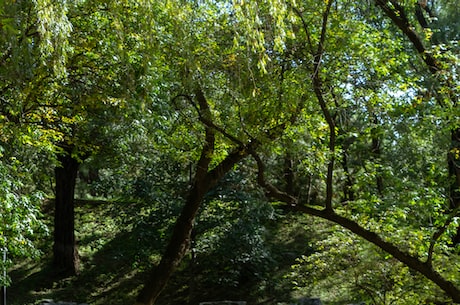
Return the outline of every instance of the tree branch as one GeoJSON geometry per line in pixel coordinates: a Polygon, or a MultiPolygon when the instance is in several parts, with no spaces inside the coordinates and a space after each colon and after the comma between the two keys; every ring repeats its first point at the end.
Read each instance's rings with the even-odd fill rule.
{"type": "Polygon", "coordinates": [[[313,46],[309,31],[307,22],[306,21],[302,14],[302,13],[299,9],[295,7],[291,5],[291,6],[294,11],[301,21],[302,25],[303,28],[306,35],[307,43],[311,53],[313,53],[313,46]]]}
{"type": "Polygon", "coordinates": [[[395,245],[385,240],[376,233],[364,228],[354,221],[340,215],[334,211],[326,208],[320,209],[308,206],[298,205],[298,199],[279,190],[274,186],[266,181],[264,176],[265,170],[265,166],[261,159],[255,152],[251,152],[251,154],[257,162],[258,170],[257,180],[259,185],[265,189],[267,197],[286,203],[286,208],[290,210],[300,212],[328,220],[347,229],[383,250],[410,268],[420,273],[437,285],[443,290],[452,298],[454,302],[460,302],[460,289],[451,282],[442,277],[438,272],[433,269],[431,264],[427,262],[423,262],[418,258],[400,249],[395,245]]]}
{"type": "Polygon", "coordinates": [[[316,54],[314,54],[314,58],[313,77],[312,75],[314,91],[319,103],[324,116],[329,128],[329,150],[331,154],[327,168],[326,187],[326,196],[325,205],[326,209],[332,210],[333,184],[333,176],[335,157],[334,155],[335,151],[336,134],[335,127],[336,129],[335,121],[330,112],[326,104],[323,94],[322,84],[320,74],[319,72],[321,64],[321,59],[324,52],[324,47],[327,30],[327,24],[328,18],[333,1],[334,0],[328,0],[326,9],[323,14],[322,26],[320,40],[318,44],[316,54]]]}
{"type": "Polygon", "coordinates": [[[257,181],[260,186],[266,191],[265,195],[269,198],[273,198],[277,200],[288,204],[293,206],[297,205],[297,198],[296,198],[289,194],[281,191],[270,183],[266,182],[265,177],[265,165],[258,154],[253,150],[250,152],[257,164],[258,171],[257,176],[257,181]]]}
{"type": "Polygon", "coordinates": [[[439,227],[433,235],[430,241],[430,243],[428,251],[428,256],[426,262],[428,264],[432,265],[432,261],[434,249],[436,242],[445,232],[454,219],[458,214],[460,210],[460,206],[457,206],[450,214],[448,218],[443,225],[443,226],[439,227]]]}
{"type": "MultiPolygon", "coordinates": [[[[208,172],[209,165],[211,161],[214,152],[215,140],[215,132],[213,128],[209,126],[205,125],[205,141],[197,167],[196,175],[195,179],[200,180],[204,178],[208,172]]],[[[196,91],[196,96],[200,110],[200,115],[212,121],[211,116],[211,112],[207,101],[200,87],[196,91]]]]}
{"type": "Polygon", "coordinates": [[[375,0],[376,5],[380,7],[383,11],[394,23],[405,35],[412,43],[418,52],[422,57],[424,61],[428,67],[431,73],[435,73],[440,71],[439,65],[435,58],[431,53],[427,52],[427,50],[418,34],[415,32],[414,27],[410,24],[404,9],[397,1],[393,0],[375,0]]]}

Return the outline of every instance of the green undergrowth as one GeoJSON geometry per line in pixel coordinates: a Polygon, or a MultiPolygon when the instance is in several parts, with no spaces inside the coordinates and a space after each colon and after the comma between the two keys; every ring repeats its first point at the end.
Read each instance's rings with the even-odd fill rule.
{"type": "MultiPolygon", "coordinates": [[[[81,271],[78,276],[62,277],[54,271],[51,264],[52,254],[52,236],[45,237],[40,244],[42,256],[34,260],[18,261],[9,271],[13,285],[8,288],[8,305],[38,304],[39,300],[48,299],[86,303],[93,305],[113,305],[132,304],[148,271],[160,259],[179,207],[166,209],[135,202],[76,201],[76,232],[80,257],[81,271]]],[[[201,301],[218,300],[244,300],[251,304],[263,303],[274,304],[289,300],[290,284],[284,277],[299,255],[309,252],[305,237],[306,231],[299,227],[290,226],[291,220],[279,216],[275,219],[262,219],[267,212],[257,207],[248,208],[243,212],[234,206],[229,206],[221,202],[209,202],[201,213],[202,217],[197,220],[197,229],[194,233],[193,251],[188,254],[156,304],[197,304],[201,301]],[[252,217],[256,224],[250,225],[252,217]]],[[[46,212],[46,221],[52,224],[52,212],[46,212]]]]}
{"type": "MultiPolygon", "coordinates": [[[[93,201],[78,201],[76,207],[76,234],[80,259],[81,272],[78,276],[68,277],[63,277],[55,273],[51,265],[52,247],[52,236],[48,236],[41,244],[43,254],[39,259],[20,262],[9,272],[13,282],[8,291],[9,304],[15,305],[26,304],[35,304],[37,300],[47,299],[83,302],[94,304],[127,304],[136,292],[137,288],[142,282],[142,275],[148,266],[158,260],[163,243],[155,237],[155,231],[145,219],[146,215],[145,208],[138,203],[128,203],[93,201]]],[[[46,221],[51,222],[51,214],[46,221]]]]}

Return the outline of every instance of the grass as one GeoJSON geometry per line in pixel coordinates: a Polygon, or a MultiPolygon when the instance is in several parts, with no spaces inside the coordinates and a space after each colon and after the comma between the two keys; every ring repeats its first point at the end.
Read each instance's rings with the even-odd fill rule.
{"type": "Polygon", "coordinates": [[[61,300],[94,304],[132,304],[137,291],[142,284],[144,271],[158,260],[162,246],[157,240],[149,238],[153,229],[145,219],[145,208],[136,203],[125,203],[90,201],[86,202],[78,201],[76,207],[76,234],[81,263],[81,271],[78,276],[62,277],[55,273],[51,265],[51,236],[44,240],[41,246],[43,254],[39,260],[26,260],[15,265],[9,273],[12,279],[12,286],[7,289],[8,304],[15,305],[37,304],[39,300],[46,299],[61,300]]]}
{"type": "MultiPolygon", "coordinates": [[[[19,262],[9,271],[13,285],[7,289],[8,305],[36,305],[40,300],[48,299],[85,303],[93,305],[129,305],[134,303],[135,297],[143,284],[143,280],[151,266],[158,262],[168,236],[168,232],[173,221],[167,219],[153,207],[138,203],[91,201],[76,201],[76,232],[81,263],[81,272],[78,276],[66,277],[58,276],[51,266],[52,245],[52,237],[48,236],[41,244],[43,255],[37,260],[27,260],[19,262]]],[[[192,261],[190,256],[185,259],[181,267],[172,277],[167,287],[157,302],[158,305],[181,304],[197,304],[201,301],[230,299],[248,301],[248,304],[276,304],[282,300],[289,300],[289,290],[283,281],[283,275],[289,268],[298,253],[306,250],[292,244],[294,240],[287,236],[290,232],[276,233],[275,225],[271,230],[273,247],[279,250],[273,251],[273,255],[283,258],[278,260],[281,264],[271,270],[270,279],[254,277],[245,280],[243,284],[226,284],[222,282],[210,282],[208,277],[219,270],[213,270],[212,255],[207,256],[208,262],[192,261]],[[276,253],[282,249],[287,249],[288,245],[290,260],[283,251],[276,253]]],[[[52,215],[48,213],[48,222],[52,222],[52,215]]],[[[299,235],[299,230],[295,228],[295,234],[299,235]]]]}

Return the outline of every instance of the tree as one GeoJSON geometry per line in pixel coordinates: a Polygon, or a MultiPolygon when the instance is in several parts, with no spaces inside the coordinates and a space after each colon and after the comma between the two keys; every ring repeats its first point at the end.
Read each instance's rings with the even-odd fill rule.
{"type": "MultiPolygon", "coordinates": [[[[251,154],[258,166],[258,180],[269,196],[288,204],[289,208],[335,222],[375,244],[409,267],[420,272],[456,300],[459,290],[442,270],[436,271],[432,264],[434,258],[440,262],[444,259],[440,249],[446,245],[445,237],[451,230],[455,214],[449,214],[447,221],[440,212],[444,207],[441,190],[446,177],[441,169],[439,176],[429,176],[430,172],[424,172],[423,183],[433,183],[428,189],[434,199],[428,212],[429,201],[404,198],[393,191],[408,187],[404,179],[405,172],[393,173],[391,167],[394,156],[389,153],[395,144],[403,140],[398,134],[398,117],[391,109],[399,104],[391,104],[395,99],[404,104],[414,99],[420,87],[420,65],[412,60],[411,53],[404,41],[375,8],[330,1],[323,3],[281,3],[273,0],[261,3],[236,3],[217,13],[211,9],[217,7],[212,3],[202,4],[188,3],[174,10],[181,12],[176,22],[171,23],[183,42],[182,49],[171,53],[185,62],[181,68],[184,88],[196,94],[178,94],[172,102],[185,101],[197,111],[189,117],[204,125],[205,140],[198,163],[195,182],[168,248],[159,267],[147,283],[138,299],[138,304],[152,304],[166,283],[167,279],[186,251],[194,217],[204,195],[210,188],[199,188],[200,177],[222,177],[215,172],[235,155],[231,152],[213,167],[212,144],[223,138],[227,144],[236,145],[242,155],[251,154]],[[300,161],[304,164],[320,170],[318,190],[324,190],[324,195],[306,204],[299,195],[282,192],[275,185],[266,181],[267,173],[280,177],[266,168],[260,153],[270,157],[280,149],[279,136],[284,133],[285,140],[290,139],[295,152],[309,151],[316,155],[316,162],[300,161]],[[227,45],[215,39],[214,28],[209,28],[209,24],[219,24],[228,11],[230,20],[228,32],[218,32],[224,37],[232,37],[236,44],[222,53],[220,46],[227,45]],[[397,223],[399,215],[404,215],[409,208],[422,217],[406,226],[397,223]],[[413,240],[408,250],[403,243],[412,230],[422,233],[429,242],[413,240]],[[342,186],[347,191],[346,200],[336,186],[342,186]],[[249,63],[249,71],[239,66],[240,62],[249,63]],[[241,56],[241,50],[250,49],[249,56],[241,56]],[[254,73],[250,68],[257,66],[262,75],[254,73]],[[382,237],[373,231],[380,230],[389,237],[382,237]],[[435,230],[431,224],[434,217],[438,222],[435,230]],[[394,204],[398,200],[405,200],[400,207],[394,204]],[[349,158],[356,152],[361,158],[349,158]],[[220,84],[219,91],[211,84],[220,84]],[[376,221],[385,214],[383,222],[376,221]],[[231,88],[229,96],[224,88],[231,88]],[[224,113],[227,121],[220,121],[224,113]],[[282,80],[276,86],[272,81],[282,80]],[[427,256],[427,263],[420,258],[427,256]],[[221,53],[227,56],[223,61],[221,53]]],[[[445,112],[428,104],[424,110],[441,119],[445,112]]],[[[423,113],[416,109],[415,113],[400,113],[408,122],[423,113]]],[[[429,69],[434,70],[432,57],[423,53],[429,69]]],[[[433,171],[440,170],[438,158],[433,171]]],[[[445,137],[440,137],[441,146],[446,143],[445,137]]],[[[431,146],[429,153],[437,150],[431,146]]],[[[414,192],[414,198],[422,194],[414,192]]]]}
{"type": "Polygon", "coordinates": [[[66,79],[59,84],[60,94],[57,98],[59,106],[54,109],[60,118],[56,122],[65,137],[56,145],[60,148],[58,156],[62,166],[56,169],[56,194],[66,194],[56,197],[56,213],[63,212],[55,215],[55,234],[54,261],[56,266],[70,273],[78,273],[78,256],[75,242],[73,222],[73,201],[76,176],[80,166],[86,158],[97,155],[113,156],[118,139],[126,133],[134,133],[130,128],[131,121],[144,117],[143,113],[146,95],[155,90],[152,86],[152,74],[158,71],[150,68],[155,58],[155,53],[149,43],[152,29],[147,12],[154,15],[155,11],[148,12],[151,4],[133,2],[129,4],[105,1],[98,3],[85,1],[69,5],[69,19],[72,23],[73,31],[68,40],[73,49],[67,60],[66,67],[68,73],[66,79]],[[68,183],[58,183],[59,179],[68,183]]]}
{"type": "MultiPolygon", "coordinates": [[[[236,163],[248,154],[244,151],[244,147],[241,147],[230,154],[214,168],[211,171],[209,168],[214,151],[215,143],[215,134],[211,127],[206,127],[205,142],[203,146],[200,158],[198,162],[193,184],[181,213],[177,220],[169,243],[158,266],[151,272],[149,277],[137,299],[137,304],[153,304],[165,286],[170,276],[182,259],[190,245],[190,237],[192,230],[194,220],[204,196],[236,163]]],[[[206,99],[201,91],[197,91],[197,99],[200,106],[199,110],[204,112],[208,121],[210,115],[209,106],[206,99]]]]}
{"type": "MultiPolygon", "coordinates": [[[[189,248],[194,221],[205,196],[230,170],[251,155],[257,180],[270,198],[285,203],[286,208],[332,221],[372,243],[408,267],[421,273],[454,300],[458,301],[457,273],[446,269],[443,262],[459,260],[456,243],[458,228],[458,70],[458,49],[446,39],[456,34],[434,35],[430,29],[415,31],[415,17],[408,14],[409,8],[397,1],[375,1],[375,5],[346,1],[268,1],[246,2],[185,1],[93,2],[81,1],[76,3],[40,1],[30,3],[19,1],[1,7],[2,45],[0,76],[2,80],[2,121],[10,135],[19,136],[23,142],[45,140],[41,146],[55,152],[61,166],[56,168],[57,222],[57,228],[63,228],[62,241],[56,241],[55,258],[63,258],[63,267],[73,273],[77,271],[72,212],[76,173],[83,160],[98,153],[106,155],[113,138],[127,133],[131,126],[153,126],[159,130],[157,136],[145,138],[191,168],[192,177],[183,208],[161,262],[152,271],[138,298],[138,304],[153,304],[189,248]]],[[[436,12],[439,17],[452,18],[446,11],[452,3],[447,1],[436,12]]]]}
{"type": "Polygon", "coordinates": [[[88,157],[102,151],[107,154],[114,134],[122,129],[118,125],[130,120],[129,115],[139,115],[141,99],[150,85],[146,80],[138,81],[147,69],[149,52],[141,38],[142,31],[150,31],[150,20],[146,19],[141,23],[137,18],[147,9],[137,2],[127,5],[116,2],[81,2],[75,3],[40,1],[29,3],[23,0],[2,4],[2,28],[4,33],[1,76],[5,81],[2,85],[2,113],[6,123],[14,129],[15,135],[40,144],[55,152],[58,163],[55,170],[55,199],[54,265],[65,273],[78,273],[78,254],[75,243],[73,213],[73,201],[76,178],[80,164],[88,157]],[[124,15],[121,11],[129,13],[124,15]]]}
{"type": "MultiPolygon", "coordinates": [[[[341,51],[336,45],[338,30],[333,26],[348,19],[334,20],[342,7],[337,1],[337,10],[331,10],[333,1],[329,1],[321,8],[322,14],[316,14],[320,27],[316,30],[310,25],[315,18],[308,15],[309,9],[301,4],[297,6],[292,5],[303,26],[306,52],[311,60],[304,59],[311,72],[313,89],[329,132],[326,140],[330,153],[325,164],[326,169],[325,180],[325,193],[321,207],[307,206],[297,198],[280,190],[265,180],[266,167],[259,156],[254,154],[259,167],[259,182],[273,198],[288,203],[292,209],[329,220],[342,226],[373,243],[411,268],[418,271],[445,291],[455,302],[459,301],[459,289],[450,278],[450,274],[445,272],[441,262],[445,259],[455,259],[456,254],[450,250],[445,256],[434,249],[438,247],[446,247],[446,233],[456,227],[452,222],[457,214],[455,207],[451,209],[446,218],[436,206],[441,202],[444,209],[446,203],[436,185],[429,189],[439,196],[431,199],[430,216],[424,216],[423,224],[417,223],[428,228],[422,234],[426,236],[426,242],[421,241],[423,246],[416,251],[410,248],[405,250],[395,239],[396,235],[390,235],[393,242],[374,233],[374,229],[388,235],[388,227],[380,227],[379,222],[370,221],[374,216],[383,217],[391,206],[391,201],[398,198],[387,192],[395,186],[389,178],[399,177],[395,173],[387,172],[392,168],[386,168],[384,160],[379,160],[382,153],[380,148],[377,158],[363,164],[366,174],[374,179],[367,182],[370,187],[363,193],[367,187],[359,186],[356,180],[352,183],[354,194],[362,198],[349,201],[340,201],[341,194],[334,190],[338,175],[334,162],[338,157],[341,148],[337,146],[337,137],[343,127],[339,124],[341,104],[350,99],[357,92],[354,88],[360,88],[360,82],[365,81],[364,85],[371,80],[361,75],[356,82],[347,87],[340,78],[329,73],[336,57],[330,55],[341,51]],[[428,217],[435,217],[437,224],[433,227],[428,217]],[[386,172],[386,180],[382,182],[381,175],[386,172]],[[346,89],[341,92],[336,90],[337,86],[346,89]],[[434,256],[439,259],[438,264],[434,263],[434,256]],[[332,31],[336,36],[327,35],[332,31]],[[387,195],[383,196],[386,188],[387,195]],[[338,84],[334,87],[336,79],[338,84]]],[[[377,5],[400,27],[414,45],[431,73],[439,73],[442,69],[438,63],[438,59],[427,51],[410,25],[402,7],[396,1],[384,2],[377,1],[377,5]]],[[[388,66],[392,64],[391,59],[386,67],[376,67],[374,71],[378,74],[394,75],[388,66]]],[[[456,107],[455,99],[451,101],[455,86],[450,82],[447,89],[449,105],[456,107]]],[[[418,209],[424,214],[426,203],[423,199],[411,202],[421,206],[410,208],[413,213],[418,209]]],[[[376,128],[384,118],[385,108],[371,120],[376,128]]],[[[433,107],[440,112],[429,111],[441,119],[445,116],[450,117],[450,111],[433,107]]],[[[370,149],[376,154],[376,135],[372,135],[370,149]]],[[[391,88],[391,78],[383,78],[385,89],[391,88]]],[[[366,31],[379,30],[380,25],[368,27],[366,31]]],[[[383,95],[377,95],[378,101],[384,107],[383,95]]],[[[367,64],[358,64],[357,69],[366,73],[362,68],[367,64]]],[[[434,180],[442,186],[448,180],[434,180]]],[[[395,133],[392,141],[400,141],[399,136],[395,133]]],[[[447,121],[442,126],[449,128],[451,122],[447,121]]],[[[391,218],[385,218],[386,225],[390,225],[391,218]]],[[[406,235],[401,230],[395,234],[406,235]]],[[[378,137],[386,136],[381,132],[378,137]]],[[[392,125],[396,121],[387,121],[392,125]]],[[[393,142],[387,142],[390,148],[393,142]]],[[[454,135],[458,127],[454,127],[454,135]]],[[[345,170],[349,175],[350,169],[345,170]]],[[[408,98],[413,98],[409,93],[408,98]]],[[[367,38],[371,35],[367,32],[367,38]]]]}
{"type": "Polygon", "coordinates": [[[170,19],[166,23],[170,30],[166,47],[172,58],[169,59],[180,82],[176,93],[171,93],[171,103],[184,118],[189,130],[186,136],[196,137],[195,143],[201,143],[192,147],[194,159],[194,177],[181,213],[176,222],[170,241],[158,266],[154,267],[137,299],[137,304],[153,304],[165,286],[170,276],[184,256],[190,245],[190,236],[195,218],[205,195],[216,185],[218,181],[261,143],[276,138],[301,110],[302,106],[300,99],[283,101],[282,92],[289,82],[284,79],[283,70],[264,62],[264,69],[269,75],[260,74],[251,67],[247,68],[247,62],[258,62],[258,54],[247,52],[244,36],[240,42],[232,40],[238,25],[231,12],[224,9],[217,3],[207,3],[186,3],[179,7],[170,3],[165,12],[170,19]],[[280,84],[276,86],[263,82],[272,79],[281,80],[280,84]],[[285,110],[284,114],[280,117],[275,110],[285,110]]]}
{"type": "Polygon", "coordinates": [[[70,30],[69,24],[65,16],[65,9],[60,1],[50,5],[45,1],[28,2],[24,1],[13,1],[0,4],[1,54],[0,77],[1,81],[0,90],[1,100],[0,113],[2,158],[3,194],[5,198],[2,202],[2,213],[5,217],[2,222],[3,244],[13,254],[36,253],[31,237],[38,225],[42,226],[39,216],[39,205],[43,197],[43,184],[36,181],[47,177],[47,173],[38,176],[37,166],[50,161],[49,154],[54,151],[53,141],[60,139],[61,133],[40,123],[53,117],[48,98],[55,93],[54,87],[63,74],[63,64],[61,60],[67,50],[66,38],[70,30]]]}

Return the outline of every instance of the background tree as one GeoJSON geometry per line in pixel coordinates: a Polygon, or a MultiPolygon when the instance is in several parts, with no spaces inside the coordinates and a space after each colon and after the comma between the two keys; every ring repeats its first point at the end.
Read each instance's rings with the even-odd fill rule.
{"type": "Polygon", "coordinates": [[[61,138],[60,132],[42,124],[41,121],[54,117],[50,107],[49,97],[55,94],[55,86],[64,73],[63,60],[67,50],[67,36],[71,28],[65,14],[66,10],[62,3],[58,1],[50,5],[45,1],[28,2],[24,1],[13,1],[0,4],[0,41],[1,47],[0,84],[0,118],[1,132],[0,147],[2,147],[1,161],[4,200],[2,200],[2,248],[7,248],[12,255],[35,253],[33,238],[39,238],[40,234],[31,235],[42,224],[39,218],[39,205],[42,198],[44,187],[50,187],[43,181],[48,181],[46,171],[38,169],[38,165],[43,165],[52,161],[49,154],[54,151],[53,142],[61,138]]]}
{"type": "Polygon", "coordinates": [[[103,149],[108,154],[110,144],[117,131],[118,126],[123,126],[123,120],[130,120],[127,115],[137,115],[134,109],[141,109],[142,99],[133,99],[134,96],[145,96],[145,88],[150,85],[146,80],[136,82],[146,70],[148,53],[140,34],[150,27],[146,18],[143,23],[138,21],[139,13],[145,11],[138,2],[131,5],[108,2],[94,3],[82,2],[74,3],[39,1],[34,3],[18,2],[3,4],[2,17],[4,45],[2,72],[5,82],[2,88],[2,112],[5,123],[14,128],[14,136],[26,137],[25,141],[34,141],[56,152],[58,164],[55,170],[55,198],[54,262],[56,267],[65,273],[78,273],[78,253],[75,246],[74,225],[74,190],[79,167],[83,160],[103,149]],[[121,11],[129,12],[125,16],[121,11]]]}
{"type": "MultiPolygon", "coordinates": [[[[440,239],[451,225],[452,213],[446,220],[436,207],[436,202],[444,202],[442,210],[449,203],[442,199],[444,195],[431,185],[430,191],[436,191],[436,200],[432,196],[427,203],[419,197],[411,201],[391,197],[395,195],[393,185],[397,180],[381,179],[387,169],[385,162],[381,159],[384,147],[380,147],[376,155],[376,139],[383,143],[383,134],[372,131],[367,140],[372,159],[363,164],[363,177],[358,172],[352,178],[367,177],[366,187],[362,188],[355,182],[353,186],[356,195],[363,196],[361,200],[357,198],[353,201],[342,201],[340,192],[336,191],[335,182],[339,173],[334,163],[341,148],[337,146],[337,134],[340,129],[338,113],[339,107],[355,92],[354,88],[360,88],[360,82],[366,78],[361,78],[348,87],[346,80],[340,78],[343,74],[330,74],[335,69],[329,69],[338,58],[350,58],[338,48],[337,38],[342,33],[340,28],[336,29],[334,21],[339,20],[339,24],[343,26],[340,16],[341,3],[337,3],[337,9],[332,9],[331,2],[327,2],[320,8],[321,14],[308,13],[312,10],[319,11],[314,7],[307,7],[302,4],[293,5],[303,27],[306,54],[310,60],[304,60],[312,76],[312,86],[327,127],[329,131],[326,140],[330,153],[327,157],[324,179],[325,189],[323,208],[316,208],[304,206],[295,198],[275,188],[264,179],[266,168],[259,156],[255,155],[259,168],[259,180],[261,185],[269,191],[274,198],[288,203],[300,211],[336,222],[377,245],[410,267],[420,272],[438,285],[455,301],[458,296],[458,289],[447,273],[439,274],[444,271],[442,253],[434,252],[436,247],[446,247],[446,239],[440,239]],[[407,237],[401,245],[395,239],[391,227],[395,218],[391,216],[387,219],[384,215],[394,210],[394,202],[398,202],[397,209],[405,202],[412,204],[409,208],[412,214],[419,209],[421,213],[427,210],[425,204],[431,205],[430,216],[424,219],[424,224],[403,229],[414,233],[416,227],[427,227],[422,239],[422,253],[409,249],[400,250],[407,246],[407,237]],[[430,217],[439,218],[440,224],[433,229],[430,217]],[[433,264],[433,257],[438,255],[439,270],[433,264]],[[389,185],[392,189],[390,194],[384,197],[383,192],[389,185]],[[391,237],[382,238],[371,231],[377,231],[391,237]],[[320,26],[315,30],[312,25],[315,18],[320,26]],[[376,216],[381,220],[375,222],[371,219],[376,216]],[[338,87],[346,89],[341,92],[334,89],[338,87]],[[335,86],[331,85],[335,81],[340,82],[335,86]],[[367,185],[372,187],[366,192],[367,185]]],[[[392,87],[399,82],[393,75],[399,75],[399,71],[392,70],[391,66],[394,61],[390,59],[381,66],[373,62],[369,69],[384,77],[382,82],[387,89],[392,87]]],[[[377,115],[373,106],[374,114],[369,121],[373,124],[370,129],[378,132],[380,124],[386,110],[381,107],[377,115]]],[[[393,12],[395,16],[403,16],[403,12],[396,2],[382,4],[386,13],[393,12]]],[[[424,53],[424,59],[431,71],[439,71],[432,56],[424,53]]],[[[369,31],[374,31],[378,29],[371,23],[364,33],[371,43],[369,31]]],[[[343,18],[357,23],[354,28],[367,24],[367,20],[351,19],[343,18]]],[[[431,115],[443,117],[444,111],[435,106],[431,115]]],[[[385,107],[385,95],[377,95],[376,102],[385,107]]],[[[393,142],[387,142],[390,148],[400,140],[398,134],[394,134],[393,142]]],[[[398,223],[397,236],[404,236],[401,231],[403,223],[398,223]]],[[[436,183],[445,185],[446,178],[444,174],[436,183]]],[[[412,100],[414,95],[409,94],[398,98],[412,100]]],[[[382,59],[380,53],[375,53],[369,58],[382,59]]],[[[399,174],[392,172],[390,177],[394,179],[399,174]]],[[[411,78],[404,78],[400,85],[408,80],[411,84],[411,78]]],[[[437,121],[446,124],[442,126],[449,126],[449,121],[437,121]]],[[[454,253],[450,252],[446,257],[454,257],[454,253]]],[[[415,248],[418,241],[412,238],[415,248]]],[[[365,66],[358,64],[358,70],[365,66]]],[[[438,159],[438,168],[442,168],[438,159]]],[[[446,143],[445,134],[442,141],[446,143]]],[[[407,119],[412,119],[410,113],[407,119]]],[[[394,43],[389,49],[394,48],[394,43]]],[[[379,48],[373,51],[383,50],[379,48]]]]}

